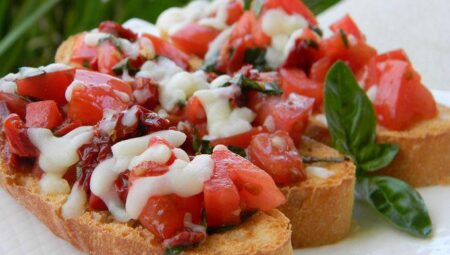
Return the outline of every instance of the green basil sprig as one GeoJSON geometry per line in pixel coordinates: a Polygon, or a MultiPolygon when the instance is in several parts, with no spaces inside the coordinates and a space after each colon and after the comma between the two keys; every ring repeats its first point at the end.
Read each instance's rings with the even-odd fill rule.
{"type": "Polygon", "coordinates": [[[258,82],[246,77],[245,75],[241,74],[237,74],[235,77],[225,84],[223,85],[224,87],[229,86],[232,84],[234,84],[238,86],[242,89],[243,92],[251,90],[253,90],[269,95],[281,95],[283,92],[276,81],[270,82],[258,82]]]}
{"type": "Polygon", "coordinates": [[[432,224],[425,204],[419,193],[406,183],[396,178],[383,176],[367,176],[368,172],[376,171],[390,164],[397,154],[399,149],[398,145],[392,144],[376,144],[376,116],[372,104],[366,94],[358,84],[351,71],[344,62],[336,62],[327,74],[325,85],[325,110],[329,129],[332,139],[333,147],[352,158],[356,164],[357,170],[356,194],[358,198],[366,201],[386,219],[400,229],[408,233],[422,238],[429,237],[432,232],[432,224]]]}

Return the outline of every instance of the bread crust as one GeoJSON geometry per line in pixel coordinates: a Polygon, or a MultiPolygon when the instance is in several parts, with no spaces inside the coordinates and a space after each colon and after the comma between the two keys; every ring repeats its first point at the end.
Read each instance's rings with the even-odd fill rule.
{"type": "MultiPolygon", "coordinates": [[[[37,180],[31,176],[19,174],[10,174],[6,166],[2,163],[0,174],[0,184],[10,195],[40,220],[57,236],[69,242],[78,249],[89,254],[100,255],[106,255],[163,254],[163,248],[157,244],[150,232],[138,224],[122,223],[114,221],[107,212],[86,212],[81,217],[74,219],[63,219],[60,212],[61,207],[67,199],[67,195],[47,196],[40,195],[38,191],[37,180]]],[[[187,250],[184,254],[233,254],[276,255],[280,254],[287,255],[293,254],[291,242],[291,231],[289,221],[278,209],[266,213],[260,212],[254,215],[239,226],[231,230],[218,234],[214,234],[207,237],[206,241],[194,249],[187,250]]]]}
{"type": "MultiPolygon", "coordinates": [[[[394,161],[386,168],[375,173],[377,175],[386,175],[395,177],[403,180],[416,187],[436,185],[450,185],[450,108],[439,105],[439,116],[431,120],[424,121],[405,131],[394,131],[379,127],[377,130],[377,141],[381,143],[393,143],[400,145],[400,150],[394,161]]],[[[331,140],[330,135],[326,126],[315,118],[311,118],[306,133],[309,136],[326,144],[331,144],[331,140]]]]}
{"type": "MultiPolygon", "coordinates": [[[[323,179],[309,175],[307,180],[298,185],[281,188],[287,198],[287,203],[279,208],[290,220],[292,225],[292,243],[294,248],[311,247],[334,243],[346,237],[350,230],[351,226],[354,195],[355,167],[352,161],[345,161],[341,163],[317,163],[312,165],[324,167],[335,174],[327,179],[323,179]]],[[[303,156],[328,157],[344,157],[335,150],[317,142],[304,137],[300,147],[300,151],[303,156]]]]}

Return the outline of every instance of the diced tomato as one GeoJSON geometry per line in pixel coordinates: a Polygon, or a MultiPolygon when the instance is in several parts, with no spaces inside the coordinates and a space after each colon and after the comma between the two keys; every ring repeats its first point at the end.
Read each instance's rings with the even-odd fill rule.
{"type": "Polygon", "coordinates": [[[212,155],[215,165],[215,171],[226,171],[231,179],[238,189],[241,200],[245,205],[245,209],[267,211],[274,209],[284,203],[286,199],[273,180],[265,171],[260,169],[249,161],[235,154],[228,150],[215,150],[212,155]]]}
{"type": "Polygon", "coordinates": [[[63,136],[66,134],[79,127],[83,125],[70,119],[66,119],[63,123],[54,130],[54,134],[57,136],[63,136]]]}
{"type": "Polygon", "coordinates": [[[191,215],[193,224],[200,224],[202,205],[202,193],[200,195],[184,198],[175,195],[157,196],[149,198],[139,217],[141,224],[154,234],[158,238],[161,240],[168,239],[174,236],[185,229],[185,223],[184,225],[185,216],[188,212],[191,215]]]}
{"type": "Polygon", "coordinates": [[[378,121],[381,125],[394,130],[404,130],[410,127],[414,124],[419,121],[433,118],[437,116],[438,112],[436,104],[432,95],[421,82],[421,78],[413,69],[410,63],[400,60],[388,60],[382,63],[382,68],[379,80],[378,88],[374,104],[377,113],[378,121]]]}
{"type": "Polygon", "coordinates": [[[269,9],[281,8],[288,14],[292,15],[293,14],[299,14],[305,18],[311,25],[317,25],[317,21],[314,15],[310,9],[300,0],[267,0],[264,2],[263,11],[271,10],[269,9]]]}
{"type": "Polygon", "coordinates": [[[75,86],[72,91],[69,106],[68,116],[75,122],[81,123],[84,125],[91,125],[95,124],[102,119],[104,110],[109,109],[115,111],[122,111],[128,108],[128,107],[131,102],[132,91],[130,85],[118,79],[108,75],[90,71],[82,70],[77,70],[75,81],[80,81],[80,85],[75,86]]]}
{"type": "Polygon", "coordinates": [[[67,88],[72,82],[74,79],[75,73],[75,69],[67,69],[67,70],[45,73],[38,75],[17,80],[17,93],[22,96],[27,96],[42,100],[53,100],[60,105],[63,105],[67,102],[65,96],[65,92],[67,88]]]}
{"type": "Polygon", "coordinates": [[[255,127],[248,131],[241,134],[236,135],[228,137],[216,139],[211,141],[211,146],[215,146],[221,144],[221,145],[230,146],[236,146],[242,148],[247,148],[250,143],[251,139],[256,135],[267,132],[267,131],[264,127],[260,126],[259,127],[255,127]]]}
{"type": "Polygon", "coordinates": [[[292,93],[297,93],[297,94],[309,97],[314,98],[314,106],[315,110],[319,110],[322,104],[323,100],[324,89],[323,84],[313,80],[306,77],[305,73],[299,69],[286,69],[284,68],[280,70],[282,88],[284,93],[283,92],[283,97],[288,96],[292,93]]]}
{"type": "Polygon", "coordinates": [[[110,40],[104,40],[98,45],[97,52],[97,63],[98,71],[102,73],[105,73],[110,75],[114,75],[113,69],[123,58],[122,54],[121,53],[114,43],[110,40]]]}
{"type": "Polygon", "coordinates": [[[189,69],[189,56],[184,53],[168,42],[158,37],[148,34],[144,34],[143,36],[151,40],[157,55],[166,57],[170,59],[175,62],[178,66],[186,70],[189,69]]]}
{"type": "Polygon", "coordinates": [[[184,109],[184,118],[188,121],[193,124],[198,124],[205,123],[207,119],[205,110],[204,109],[201,102],[198,98],[194,96],[189,99],[184,109]]]}
{"type": "Polygon", "coordinates": [[[1,101],[5,102],[8,109],[11,113],[15,113],[19,115],[21,119],[25,119],[26,111],[26,107],[28,103],[25,99],[18,96],[14,94],[3,92],[0,91],[0,101],[1,101]]]}
{"type": "Polygon", "coordinates": [[[82,66],[86,66],[84,65],[89,64],[96,59],[97,55],[97,48],[95,47],[91,47],[85,44],[84,40],[86,33],[82,33],[82,34],[76,36],[75,41],[75,45],[74,43],[72,54],[70,59],[71,63],[74,63],[81,67],[82,66]]]}
{"type": "Polygon", "coordinates": [[[220,32],[220,31],[214,28],[193,23],[187,25],[178,31],[170,37],[174,45],[179,49],[189,54],[196,55],[203,58],[208,50],[209,43],[213,41],[220,32]]]}
{"type": "Polygon", "coordinates": [[[298,151],[288,133],[284,131],[278,131],[272,134],[265,133],[254,136],[248,148],[248,156],[250,161],[257,166],[269,173],[270,175],[278,185],[288,185],[306,180],[306,175],[304,171],[303,163],[298,151]]]}
{"type": "Polygon", "coordinates": [[[299,142],[304,131],[307,125],[308,119],[312,112],[314,104],[314,99],[296,94],[295,92],[286,97],[270,97],[264,107],[261,108],[259,112],[257,112],[259,124],[262,124],[267,121],[267,118],[272,118],[271,122],[272,122],[276,130],[283,130],[288,132],[295,143],[299,142]]]}
{"type": "Polygon", "coordinates": [[[218,153],[214,152],[213,155],[213,159],[216,164],[215,165],[213,174],[209,180],[204,183],[204,195],[205,207],[207,218],[207,224],[209,227],[213,227],[233,225],[240,223],[240,217],[241,209],[240,205],[241,199],[237,188],[230,178],[227,168],[217,164],[217,160],[221,160],[222,157],[217,158],[218,153]]]}
{"type": "Polygon", "coordinates": [[[99,26],[99,31],[102,32],[111,34],[117,37],[123,38],[131,41],[135,41],[137,39],[137,35],[132,31],[123,27],[122,25],[112,21],[103,21],[99,26]]]}
{"type": "Polygon", "coordinates": [[[349,35],[353,35],[357,40],[365,40],[364,35],[363,35],[358,27],[351,17],[351,16],[347,14],[342,18],[331,25],[330,28],[334,33],[339,33],[339,30],[341,30],[345,32],[345,33],[349,35]]]}
{"type": "Polygon", "coordinates": [[[119,197],[124,204],[126,203],[127,195],[128,195],[129,185],[128,186],[129,180],[128,182],[130,171],[127,170],[119,175],[114,184],[119,197]]]}
{"type": "Polygon", "coordinates": [[[107,211],[108,209],[108,208],[101,198],[97,196],[93,193],[91,193],[89,199],[89,208],[94,211],[107,211]]]}
{"type": "Polygon", "coordinates": [[[29,139],[25,125],[17,114],[10,114],[4,121],[3,123],[5,136],[9,146],[11,153],[21,157],[35,157],[38,155],[38,151],[29,139]]]}
{"type": "Polygon", "coordinates": [[[324,82],[328,71],[331,67],[334,62],[334,60],[329,57],[324,57],[312,64],[310,71],[310,78],[316,81],[320,82],[324,82]]]}
{"type": "Polygon", "coordinates": [[[145,107],[146,108],[151,110],[158,106],[159,102],[159,90],[158,86],[152,79],[143,77],[136,77],[133,82],[133,94],[136,100],[136,103],[145,107]]]}
{"type": "Polygon", "coordinates": [[[241,16],[243,15],[244,11],[244,7],[241,2],[236,0],[237,1],[231,1],[228,3],[227,10],[227,19],[226,23],[229,25],[231,25],[238,21],[241,16]]]}
{"type": "Polygon", "coordinates": [[[285,60],[281,66],[285,68],[291,67],[295,67],[300,68],[306,72],[309,72],[311,65],[322,57],[323,54],[320,48],[320,39],[316,33],[311,29],[305,28],[299,38],[296,39],[294,46],[287,56],[285,60]]]}
{"type": "Polygon", "coordinates": [[[26,126],[28,127],[43,128],[52,129],[56,127],[62,123],[63,119],[61,114],[55,101],[51,100],[42,101],[34,102],[28,104],[26,110],[26,126]]]}

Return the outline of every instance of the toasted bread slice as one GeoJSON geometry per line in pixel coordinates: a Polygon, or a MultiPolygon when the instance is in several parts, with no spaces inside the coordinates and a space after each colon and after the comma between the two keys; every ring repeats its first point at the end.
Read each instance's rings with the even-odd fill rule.
{"type": "MultiPolygon", "coordinates": [[[[163,254],[163,248],[155,240],[150,232],[137,223],[121,223],[113,220],[108,212],[86,212],[79,218],[67,220],[62,218],[59,210],[67,199],[67,195],[43,196],[39,194],[38,182],[36,178],[28,175],[11,173],[4,164],[1,164],[0,179],[0,184],[10,195],[42,221],[54,234],[67,241],[80,250],[89,254],[103,255],[120,254],[163,254]]],[[[206,241],[196,248],[187,250],[184,254],[271,254],[275,255],[282,254],[292,254],[290,221],[277,209],[266,213],[259,212],[251,217],[238,227],[219,234],[214,234],[207,237],[206,241]]]]}
{"type": "MultiPolygon", "coordinates": [[[[450,184],[450,108],[439,105],[439,116],[431,120],[424,121],[405,131],[394,131],[379,127],[377,130],[377,140],[381,143],[392,143],[397,144],[401,147],[399,153],[393,162],[386,168],[375,173],[378,175],[386,175],[395,177],[403,180],[416,187],[435,185],[450,184]]],[[[327,127],[324,122],[318,118],[313,117],[305,134],[311,137],[326,144],[331,144],[331,139],[327,127]]]]}
{"type": "MultiPolygon", "coordinates": [[[[294,248],[310,247],[334,243],[346,237],[350,230],[351,224],[354,197],[355,167],[352,161],[346,161],[339,163],[324,163],[306,164],[306,167],[313,166],[318,166],[328,169],[332,175],[327,178],[322,178],[312,174],[308,173],[308,179],[304,182],[298,185],[281,188],[287,197],[287,203],[279,208],[291,221],[292,229],[292,243],[294,248]]],[[[311,139],[304,137],[300,146],[300,153],[304,156],[311,156],[319,158],[328,158],[333,157],[342,158],[343,156],[333,149],[317,142],[311,139]]]]}

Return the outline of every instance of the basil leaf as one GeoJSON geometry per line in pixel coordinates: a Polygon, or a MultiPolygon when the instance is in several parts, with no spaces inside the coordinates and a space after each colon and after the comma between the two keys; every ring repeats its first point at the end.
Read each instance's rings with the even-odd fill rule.
{"type": "Polygon", "coordinates": [[[165,248],[164,253],[164,255],[172,255],[181,254],[185,249],[185,247],[181,246],[177,247],[169,247],[165,248]]]}
{"type": "Polygon", "coordinates": [[[244,0],[244,10],[250,10],[252,4],[252,0],[244,0]]]}
{"type": "Polygon", "coordinates": [[[240,87],[243,91],[254,90],[261,92],[268,95],[280,95],[283,93],[282,89],[278,86],[277,82],[265,82],[262,84],[256,81],[254,81],[246,77],[242,74],[238,74],[238,75],[234,77],[234,78],[224,85],[224,86],[228,86],[232,84],[235,84],[240,87]]]}
{"type": "Polygon", "coordinates": [[[256,16],[259,16],[263,8],[265,0],[253,0],[252,3],[251,8],[253,12],[256,16]]]}
{"type": "Polygon", "coordinates": [[[231,146],[227,146],[229,150],[236,154],[241,156],[242,157],[246,158],[247,157],[247,153],[246,153],[245,149],[237,146],[233,146],[229,145],[231,146]]]}
{"type": "Polygon", "coordinates": [[[245,51],[244,56],[244,63],[249,64],[250,64],[256,69],[260,71],[266,71],[269,69],[267,65],[266,58],[265,60],[266,51],[265,49],[257,48],[250,48],[245,51]]]}
{"type": "Polygon", "coordinates": [[[396,178],[384,176],[374,176],[359,178],[356,185],[356,192],[358,197],[365,200],[391,223],[400,229],[413,235],[424,238],[432,235],[432,223],[425,204],[419,193],[406,183],[396,178]]]}
{"type": "Polygon", "coordinates": [[[130,60],[129,58],[124,58],[126,59],[123,59],[115,65],[112,69],[113,73],[117,75],[122,75],[125,70],[127,70],[130,75],[134,76],[139,70],[131,65],[130,60]]]}
{"type": "Polygon", "coordinates": [[[363,146],[375,143],[376,135],[376,116],[371,102],[365,93],[358,84],[351,71],[344,62],[340,61],[333,65],[327,75],[325,85],[325,108],[326,116],[332,140],[333,146],[340,151],[353,157],[354,161],[358,159],[355,157],[363,146]]]}
{"type": "Polygon", "coordinates": [[[390,162],[394,159],[397,154],[399,150],[399,146],[395,144],[371,144],[361,149],[358,155],[357,162],[358,160],[358,166],[362,171],[367,172],[371,172],[376,171],[385,167],[389,165],[390,162]]]}

